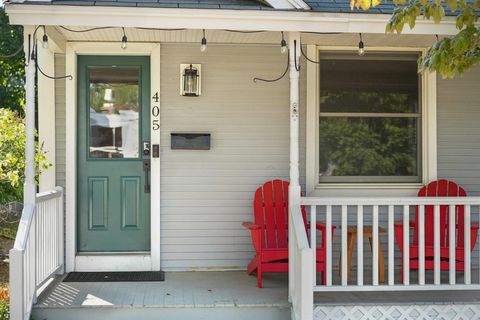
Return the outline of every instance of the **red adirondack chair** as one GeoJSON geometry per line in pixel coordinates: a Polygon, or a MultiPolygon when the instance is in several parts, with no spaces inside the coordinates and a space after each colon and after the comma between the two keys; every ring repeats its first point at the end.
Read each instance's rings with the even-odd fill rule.
{"type": "MultiPolygon", "coordinates": [[[[254,201],[254,216],[255,222],[243,222],[243,226],[250,230],[254,247],[256,254],[252,261],[248,264],[247,273],[250,274],[257,272],[257,287],[262,288],[262,273],[267,272],[288,272],[288,191],[289,181],[274,180],[267,182],[256,190],[254,201]]],[[[325,242],[326,232],[324,225],[317,223],[316,229],[321,231],[321,244],[317,248],[316,258],[317,262],[317,272],[322,272],[322,283],[325,283],[325,259],[326,255],[325,242]]],[[[301,209],[307,232],[310,226],[306,221],[306,212],[304,206],[301,209]]],[[[332,227],[332,237],[334,228],[332,227]]]]}
{"type": "MultiPolygon", "coordinates": [[[[464,189],[451,181],[443,179],[431,182],[419,190],[418,197],[465,197],[466,193],[464,189]]],[[[449,270],[449,206],[440,206],[440,270],[449,270]]],[[[430,270],[434,269],[434,206],[425,206],[425,269],[430,270]]],[[[456,258],[455,269],[459,271],[464,271],[464,206],[458,205],[455,209],[456,219],[456,242],[455,254],[456,258]]],[[[410,269],[418,270],[419,264],[418,235],[419,237],[418,214],[419,211],[417,206],[415,217],[415,221],[410,221],[409,227],[413,229],[413,243],[410,244],[409,253],[410,269]]],[[[395,223],[395,238],[403,257],[403,223],[395,223]]],[[[477,240],[478,228],[478,224],[471,224],[471,250],[473,251],[477,240]]],[[[402,280],[403,278],[403,268],[405,267],[402,263],[402,280]]]]}

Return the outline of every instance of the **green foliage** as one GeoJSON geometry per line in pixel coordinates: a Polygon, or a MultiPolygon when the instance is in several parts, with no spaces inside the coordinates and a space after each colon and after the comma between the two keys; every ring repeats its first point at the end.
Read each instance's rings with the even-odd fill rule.
{"type": "MultiPolygon", "coordinates": [[[[0,203],[21,199],[23,190],[22,184],[24,179],[25,159],[25,141],[26,137],[25,130],[25,120],[19,116],[17,112],[8,109],[0,108],[0,203]]],[[[36,152],[36,163],[37,175],[42,170],[50,167],[51,165],[47,163],[45,153],[37,146],[38,152],[36,152]]]]}
{"type": "Polygon", "coordinates": [[[4,300],[3,300],[1,301],[0,302],[0,320],[9,320],[10,318],[9,309],[9,305],[8,301],[4,300]]]}
{"type": "MultiPolygon", "coordinates": [[[[412,30],[415,26],[416,21],[421,15],[425,19],[432,20],[437,24],[441,22],[445,15],[447,10],[451,12],[455,17],[456,26],[459,32],[456,35],[439,39],[435,42],[425,55],[419,59],[419,66],[421,71],[428,70],[437,71],[445,78],[451,78],[458,74],[463,75],[469,68],[480,63],[480,31],[479,22],[480,0],[392,0],[397,7],[391,17],[386,27],[386,33],[401,33],[406,23],[412,30]]],[[[378,5],[378,1],[369,5],[363,0],[351,0],[351,7],[361,8],[367,10],[371,7],[378,5]]]]}
{"type": "Polygon", "coordinates": [[[24,103],[24,77],[25,73],[24,66],[24,57],[23,50],[20,50],[15,56],[2,58],[4,56],[8,56],[18,51],[22,44],[23,40],[23,28],[20,26],[13,26],[9,25],[9,21],[7,16],[5,13],[4,8],[0,7],[0,108],[8,108],[16,111],[22,114],[24,103]]]}

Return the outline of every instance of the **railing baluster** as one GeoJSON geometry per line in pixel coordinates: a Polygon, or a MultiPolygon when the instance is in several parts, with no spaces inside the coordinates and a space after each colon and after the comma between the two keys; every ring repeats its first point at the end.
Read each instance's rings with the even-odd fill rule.
{"type": "Polygon", "coordinates": [[[348,284],[347,255],[347,234],[348,230],[347,211],[347,206],[342,204],[341,209],[341,224],[342,230],[341,235],[341,262],[342,260],[341,268],[341,280],[342,286],[347,286],[348,284]]]}
{"type": "Polygon", "coordinates": [[[373,236],[372,242],[373,240],[372,247],[372,276],[372,281],[374,286],[377,286],[379,282],[379,242],[378,235],[379,237],[378,228],[378,214],[379,208],[376,204],[373,207],[373,216],[372,221],[373,219],[372,228],[372,238],[373,236]]]}
{"type": "Polygon", "coordinates": [[[456,272],[455,268],[456,260],[455,256],[456,252],[456,245],[455,241],[456,237],[456,205],[450,205],[449,208],[448,222],[449,226],[448,230],[449,236],[449,240],[448,238],[449,244],[449,284],[454,286],[456,279],[456,272]]]}
{"type": "Polygon", "coordinates": [[[328,205],[326,207],[326,283],[327,287],[332,285],[332,206],[328,205]]]}
{"type": "Polygon", "coordinates": [[[465,205],[464,222],[464,282],[467,286],[471,284],[471,227],[471,205],[465,205]]]}
{"type": "Polygon", "coordinates": [[[364,267],[363,264],[363,228],[364,230],[363,223],[363,207],[364,206],[360,205],[357,208],[357,282],[358,286],[363,286],[364,281],[363,272],[364,267]]]}
{"type": "Polygon", "coordinates": [[[425,206],[419,204],[418,209],[418,225],[419,223],[418,230],[418,236],[419,256],[419,284],[424,286],[425,282],[425,206]]]}
{"type": "Polygon", "coordinates": [[[317,210],[316,212],[317,207],[313,204],[310,208],[311,217],[310,218],[310,240],[311,244],[310,246],[312,249],[313,253],[313,270],[314,270],[312,279],[313,283],[314,287],[317,283],[316,276],[316,255],[317,241],[316,236],[317,214],[317,210]]]}
{"type": "Polygon", "coordinates": [[[439,285],[441,281],[440,276],[440,206],[435,204],[434,209],[434,283],[435,285],[439,285]]]}
{"type": "Polygon", "coordinates": [[[409,206],[404,204],[403,209],[403,284],[405,285],[409,285],[410,272],[409,251],[409,215],[409,206]]]}
{"type": "Polygon", "coordinates": [[[389,204],[388,209],[388,264],[388,284],[390,285],[394,285],[395,278],[394,253],[394,206],[389,204]]]}

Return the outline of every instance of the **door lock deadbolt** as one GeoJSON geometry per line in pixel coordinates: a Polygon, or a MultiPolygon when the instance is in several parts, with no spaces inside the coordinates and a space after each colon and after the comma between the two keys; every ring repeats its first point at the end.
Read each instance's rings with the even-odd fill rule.
{"type": "Polygon", "coordinates": [[[144,141],[143,144],[143,155],[146,156],[150,156],[150,142],[148,141],[144,141]]]}

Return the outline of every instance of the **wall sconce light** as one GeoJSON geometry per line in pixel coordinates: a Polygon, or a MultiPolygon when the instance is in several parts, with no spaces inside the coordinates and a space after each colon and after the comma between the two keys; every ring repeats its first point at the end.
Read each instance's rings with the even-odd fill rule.
{"type": "Polygon", "coordinates": [[[180,64],[180,95],[185,96],[201,96],[201,64],[180,64]]]}

